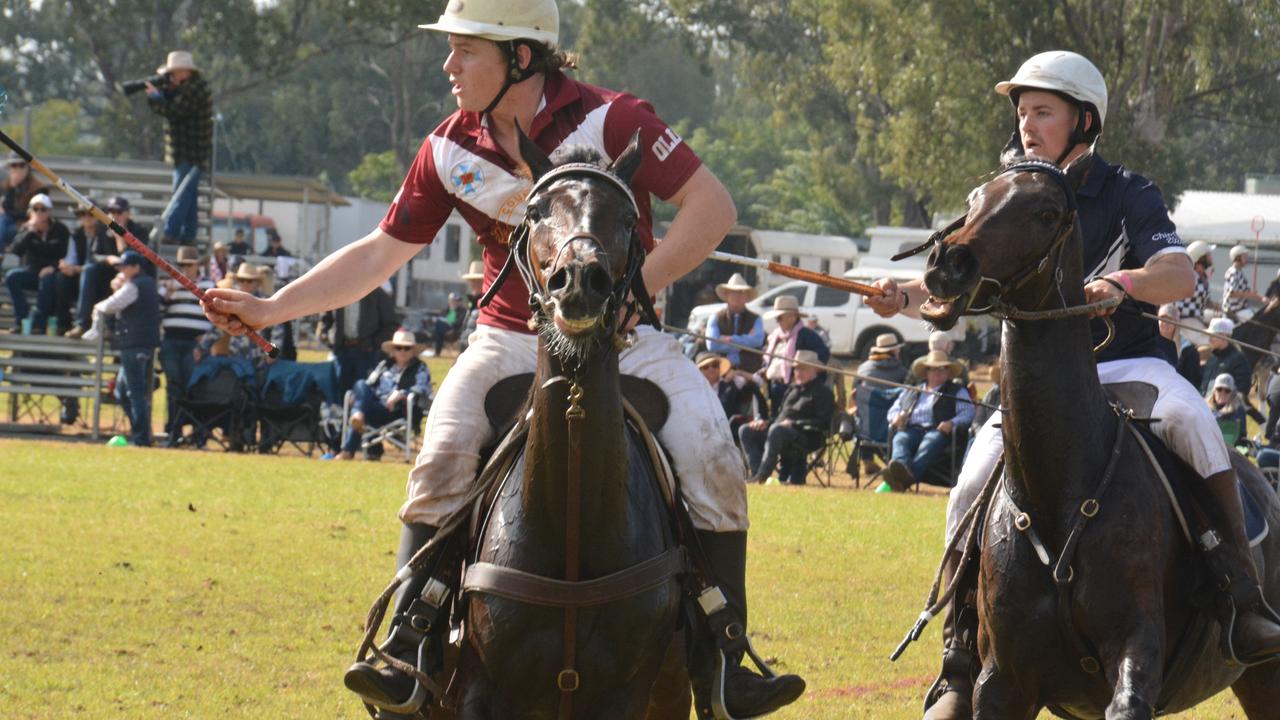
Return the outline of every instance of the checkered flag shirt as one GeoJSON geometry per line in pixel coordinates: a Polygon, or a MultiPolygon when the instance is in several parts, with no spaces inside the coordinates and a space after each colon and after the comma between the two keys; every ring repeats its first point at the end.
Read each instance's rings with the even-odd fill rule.
{"type": "Polygon", "coordinates": [[[1222,308],[1224,313],[1232,314],[1242,309],[1246,306],[1247,301],[1244,297],[1228,298],[1232,292],[1249,292],[1251,288],[1249,281],[1241,269],[1233,265],[1226,272],[1224,276],[1224,284],[1222,308]]]}
{"type": "Polygon", "coordinates": [[[213,117],[211,94],[208,84],[201,75],[196,74],[181,85],[164,91],[160,97],[149,97],[148,101],[152,110],[167,119],[165,139],[165,160],[174,166],[184,163],[194,164],[204,172],[208,172],[212,153],[213,117]]]}
{"type": "Polygon", "coordinates": [[[1175,303],[1180,319],[1196,318],[1202,322],[1206,321],[1204,313],[1210,299],[1210,285],[1207,277],[1197,272],[1195,287],[1193,294],[1175,303]]]}

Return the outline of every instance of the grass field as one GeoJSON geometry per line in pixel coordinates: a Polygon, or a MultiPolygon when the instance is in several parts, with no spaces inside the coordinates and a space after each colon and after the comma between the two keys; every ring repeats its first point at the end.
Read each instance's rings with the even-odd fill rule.
{"type": "MultiPolygon", "coordinates": [[[[0,718],[366,718],[339,680],[353,653],[367,606],[390,577],[398,528],[393,516],[403,494],[405,464],[339,463],[300,459],[0,440],[0,525],[5,532],[0,558],[0,718]]],[[[804,699],[775,717],[787,719],[913,718],[934,672],[939,638],[936,624],[902,660],[892,665],[885,659],[919,611],[936,560],[945,498],[936,494],[877,495],[864,491],[766,486],[750,488],[752,522],[750,569],[753,628],[758,647],[785,670],[803,673],[810,685],[804,699]]],[[[1209,720],[1242,717],[1233,699],[1220,698],[1182,718],[1209,720]]]]}

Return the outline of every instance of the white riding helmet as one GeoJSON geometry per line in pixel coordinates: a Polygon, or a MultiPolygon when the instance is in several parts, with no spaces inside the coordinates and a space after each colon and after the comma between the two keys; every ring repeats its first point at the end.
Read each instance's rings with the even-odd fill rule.
{"type": "Polygon", "coordinates": [[[1188,255],[1193,264],[1197,263],[1212,251],[1212,246],[1205,242],[1201,241],[1193,241],[1186,249],[1188,255]]]}
{"type": "Polygon", "coordinates": [[[1092,62],[1077,53],[1066,51],[1051,51],[1038,54],[1025,61],[1010,80],[996,84],[995,92],[1009,97],[1011,92],[1019,88],[1031,88],[1061,92],[1083,103],[1091,104],[1098,112],[1099,135],[1105,126],[1108,95],[1105,81],[1101,73],[1092,62]]]}
{"type": "Polygon", "coordinates": [[[1247,257],[1249,252],[1248,248],[1243,245],[1236,245],[1229,250],[1229,255],[1232,260],[1242,256],[1247,257]]]}
{"type": "Polygon", "coordinates": [[[498,42],[526,39],[544,43],[550,46],[558,45],[559,34],[559,15],[556,0],[450,0],[444,12],[435,23],[421,25],[417,27],[453,34],[472,36],[498,42]]]}

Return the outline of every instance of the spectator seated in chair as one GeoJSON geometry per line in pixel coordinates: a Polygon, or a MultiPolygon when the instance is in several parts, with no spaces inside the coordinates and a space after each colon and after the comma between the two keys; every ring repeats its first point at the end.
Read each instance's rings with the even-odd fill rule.
{"type": "Polygon", "coordinates": [[[1237,385],[1231,374],[1223,373],[1216,377],[1210,390],[1205,397],[1206,401],[1216,420],[1228,446],[1248,446],[1247,418],[1251,417],[1260,422],[1266,421],[1257,410],[1249,406],[1241,393],[1237,391],[1237,385]]]}
{"type": "Polygon", "coordinates": [[[400,328],[393,337],[382,345],[383,352],[392,357],[392,362],[384,361],[378,365],[366,380],[357,381],[354,389],[355,400],[349,420],[349,427],[338,458],[345,460],[353,459],[356,451],[361,448],[361,437],[367,428],[376,428],[390,423],[405,412],[405,404],[410,394],[415,395],[415,406],[425,410],[433,398],[433,384],[428,367],[418,357],[427,346],[417,343],[412,332],[400,328]]]}
{"type": "MultiPolygon", "coordinates": [[[[741,446],[746,454],[752,475],[747,482],[762,483],[771,476],[782,454],[799,443],[807,454],[821,447],[831,427],[835,404],[834,397],[823,375],[816,366],[820,361],[818,354],[810,350],[796,351],[791,384],[783,398],[780,409],[772,423],[761,418],[741,426],[739,433],[741,446]]],[[[798,467],[793,466],[784,481],[793,484],[804,484],[805,465],[800,462],[798,467]]]]}
{"type": "Polygon", "coordinates": [[[1210,324],[1209,331],[1216,334],[1209,337],[1210,354],[1202,369],[1202,383],[1200,387],[1201,393],[1208,395],[1212,389],[1210,385],[1215,382],[1219,375],[1225,373],[1231,375],[1235,383],[1235,390],[1247,397],[1252,384],[1252,373],[1248,360],[1240,350],[1229,340],[1235,328],[1235,323],[1228,318],[1215,318],[1210,324]]]}
{"type": "MultiPolygon", "coordinates": [[[[857,376],[898,383],[905,382],[908,370],[901,360],[900,352],[903,345],[893,333],[885,333],[877,336],[874,344],[869,350],[868,359],[859,365],[856,371],[857,376]]],[[[872,391],[886,386],[868,380],[858,379],[854,386],[854,402],[857,408],[870,408],[872,391]]],[[[873,460],[875,451],[870,447],[861,447],[859,452],[863,475],[870,476],[877,471],[873,460]]],[[[870,427],[862,427],[863,434],[869,433],[870,427]]],[[[857,417],[864,418],[864,412],[858,412],[857,417]]]]}
{"type": "Polygon", "coordinates": [[[716,393],[730,423],[730,429],[737,440],[739,427],[753,419],[766,417],[768,410],[768,402],[754,375],[732,369],[730,360],[726,357],[710,352],[701,352],[695,358],[695,363],[716,393]]]}
{"type": "Polygon", "coordinates": [[[913,484],[923,479],[932,466],[948,449],[957,430],[968,427],[974,416],[974,408],[968,392],[958,377],[962,370],[962,364],[949,358],[944,351],[932,350],[913,364],[912,373],[926,378],[916,389],[903,391],[889,411],[890,426],[894,429],[891,460],[883,472],[883,479],[894,491],[905,491],[913,484]]]}
{"type": "MultiPolygon", "coordinates": [[[[801,311],[798,301],[793,295],[780,295],[774,299],[773,309],[764,315],[764,320],[775,320],[778,326],[766,337],[764,365],[759,372],[765,381],[770,402],[771,417],[776,417],[780,411],[784,397],[792,383],[792,369],[793,361],[799,351],[807,350],[816,353],[819,363],[825,364],[830,356],[830,350],[817,333],[803,325],[802,320],[805,316],[801,311]]],[[[822,371],[819,376],[826,380],[826,372],[822,371]]]]}
{"type": "Polygon", "coordinates": [[[15,317],[15,332],[21,331],[24,319],[31,318],[27,325],[31,334],[42,335],[46,333],[48,317],[53,313],[57,278],[57,266],[67,253],[70,231],[64,224],[52,217],[53,204],[48,195],[41,193],[31,198],[27,208],[29,218],[18,230],[8,250],[21,258],[21,266],[10,270],[4,275],[15,317]],[[36,305],[33,310],[25,294],[30,291],[36,292],[36,305]]]}

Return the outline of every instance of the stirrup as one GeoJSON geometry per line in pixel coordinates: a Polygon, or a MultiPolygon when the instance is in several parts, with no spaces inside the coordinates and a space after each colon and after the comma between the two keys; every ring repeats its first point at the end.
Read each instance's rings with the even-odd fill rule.
{"type": "Polygon", "coordinates": [[[741,652],[752,661],[765,679],[777,678],[775,671],[758,655],[746,634],[743,624],[733,614],[722,591],[714,585],[701,593],[696,601],[705,615],[716,640],[715,667],[712,677],[710,704],[714,720],[751,720],[762,717],[771,713],[743,716],[734,716],[728,711],[724,696],[725,683],[730,667],[726,652],[736,653],[741,652]]]}
{"type": "Polygon", "coordinates": [[[1231,571],[1220,557],[1222,541],[1216,532],[1210,530],[1200,536],[1200,544],[1212,572],[1220,573],[1221,581],[1216,588],[1221,595],[1217,601],[1215,614],[1221,627],[1219,642],[1220,650],[1229,663],[1249,667],[1273,661],[1280,658],[1280,654],[1274,654],[1242,659],[1237,653],[1233,639],[1241,604],[1254,608],[1273,623],[1280,625],[1280,617],[1267,602],[1260,586],[1247,577],[1231,571]]]}
{"type": "MultiPolygon", "coordinates": [[[[1219,643],[1221,651],[1229,662],[1245,667],[1251,667],[1280,659],[1280,653],[1248,658],[1240,658],[1237,653],[1232,639],[1235,631],[1236,621],[1240,612],[1235,598],[1231,591],[1226,591],[1226,604],[1229,608],[1229,614],[1223,613],[1227,620],[1223,625],[1219,643]]],[[[1260,589],[1254,586],[1258,596],[1253,605],[1261,614],[1275,624],[1280,625],[1280,616],[1272,609],[1263,596],[1260,589]]]]}
{"type": "MultiPolygon", "coordinates": [[[[379,647],[382,652],[393,656],[391,650],[397,646],[416,646],[415,668],[424,675],[430,675],[435,669],[436,659],[432,659],[430,644],[442,621],[447,619],[446,607],[451,593],[449,586],[435,578],[430,578],[419,596],[411,603],[402,620],[389,634],[387,638],[379,647]]],[[[377,717],[376,709],[398,714],[411,715],[418,712],[439,689],[426,687],[418,678],[414,677],[414,687],[408,699],[398,704],[386,704],[358,692],[354,692],[364,703],[372,716],[377,717]]]]}

